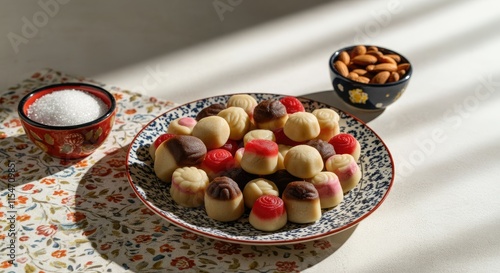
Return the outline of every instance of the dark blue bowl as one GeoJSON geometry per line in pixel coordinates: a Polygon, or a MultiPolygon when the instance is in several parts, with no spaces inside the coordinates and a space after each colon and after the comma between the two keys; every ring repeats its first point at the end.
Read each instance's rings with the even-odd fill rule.
{"type": "Polygon", "coordinates": [[[349,105],[359,109],[370,110],[381,110],[397,101],[405,91],[412,75],[412,66],[409,60],[399,53],[382,47],[377,46],[379,50],[385,54],[398,54],[401,58],[401,63],[410,63],[410,68],[403,77],[399,79],[399,81],[382,84],[363,83],[352,80],[343,76],[334,68],[333,64],[337,59],[339,55],[342,51],[351,51],[355,46],[350,46],[338,50],[330,57],[329,62],[330,75],[333,87],[334,90],[343,101],[349,105]]]}

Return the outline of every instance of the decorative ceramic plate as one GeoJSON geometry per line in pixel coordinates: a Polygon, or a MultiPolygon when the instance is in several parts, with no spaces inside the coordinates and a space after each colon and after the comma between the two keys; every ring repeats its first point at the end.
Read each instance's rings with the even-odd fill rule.
{"type": "MultiPolygon", "coordinates": [[[[359,165],[362,171],[362,177],[358,186],[346,194],[342,203],[332,209],[324,210],[320,220],[311,224],[294,224],[289,222],[284,228],[274,232],[265,232],[259,231],[252,227],[248,221],[248,213],[236,221],[228,223],[216,221],[208,217],[203,207],[199,208],[187,208],[177,205],[171,198],[169,189],[170,185],[162,182],[155,176],[152,159],[149,154],[148,148],[160,134],[164,133],[172,120],[181,117],[195,117],[201,109],[215,103],[226,103],[231,95],[224,95],[202,99],[176,107],[159,116],[148,124],[139,132],[130,145],[127,158],[127,169],[129,182],[140,199],[146,206],[163,218],[175,225],[195,233],[215,239],[236,243],[258,245],[274,245],[295,243],[313,240],[334,234],[349,228],[357,224],[377,209],[386,197],[393,183],[394,171],[392,158],[388,149],[380,138],[366,125],[354,117],[328,105],[315,101],[298,97],[308,112],[318,108],[331,108],[337,111],[341,118],[339,123],[341,132],[353,134],[359,142],[361,147],[361,155],[359,161],[359,165]]],[[[283,97],[281,94],[249,94],[254,96],[258,102],[267,99],[283,97]]]]}

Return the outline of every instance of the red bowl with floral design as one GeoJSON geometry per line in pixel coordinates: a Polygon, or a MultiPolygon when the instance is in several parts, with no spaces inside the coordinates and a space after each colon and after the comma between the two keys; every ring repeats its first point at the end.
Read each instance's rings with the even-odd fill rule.
{"type": "Polygon", "coordinates": [[[116,113],[116,102],[113,95],[102,87],[84,83],[61,83],[40,88],[33,91],[22,98],[18,106],[18,112],[21,122],[26,134],[31,141],[45,152],[54,157],[66,159],[76,159],[85,157],[93,153],[105,140],[111,131],[113,126],[116,113]],[[60,126],[47,125],[33,120],[28,117],[28,109],[35,101],[45,95],[63,90],[79,90],[95,96],[101,100],[107,107],[107,111],[103,115],[92,121],[76,125],[60,126]]]}

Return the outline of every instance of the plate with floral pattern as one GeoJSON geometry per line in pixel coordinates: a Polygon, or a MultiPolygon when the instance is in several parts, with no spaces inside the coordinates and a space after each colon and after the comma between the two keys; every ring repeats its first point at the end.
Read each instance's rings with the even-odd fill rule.
{"type": "MultiPolygon", "coordinates": [[[[239,220],[227,223],[214,220],[208,217],[203,207],[197,208],[188,208],[175,204],[170,195],[170,185],[159,180],[154,173],[153,161],[149,154],[149,147],[159,135],[167,131],[170,122],[180,117],[195,117],[204,108],[215,103],[221,103],[225,104],[232,94],[206,98],[187,103],[171,109],[157,117],[145,126],[134,138],[129,148],[127,158],[127,175],[130,184],[140,200],[151,210],[169,222],[186,230],[211,238],[234,243],[258,245],[275,245],[296,243],[319,239],[342,231],[356,225],[377,209],[386,198],[393,184],[394,172],[393,159],[387,147],[378,135],[365,124],[353,116],[326,104],[305,98],[297,97],[302,103],[307,112],[320,108],[331,108],[338,112],[340,116],[339,126],[341,132],[352,134],[359,142],[361,147],[361,155],[358,163],[362,172],[362,178],[356,187],[345,195],[343,201],[337,206],[331,209],[323,210],[321,219],[314,223],[308,224],[296,224],[288,222],[284,228],[274,232],[265,232],[257,230],[251,226],[248,220],[248,213],[244,214],[239,220]]],[[[268,99],[279,99],[285,95],[262,93],[249,94],[259,102],[268,99]]]]}

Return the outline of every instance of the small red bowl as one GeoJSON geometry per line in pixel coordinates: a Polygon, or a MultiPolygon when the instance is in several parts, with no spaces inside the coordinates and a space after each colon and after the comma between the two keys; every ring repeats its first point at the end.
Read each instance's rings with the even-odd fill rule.
{"type": "Polygon", "coordinates": [[[111,131],[113,126],[116,113],[116,102],[113,95],[109,92],[101,87],[83,83],[63,83],[42,87],[31,92],[22,98],[18,106],[18,113],[23,127],[27,135],[32,142],[48,154],[54,157],[66,159],[76,159],[85,157],[93,153],[105,140],[111,131]],[[67,126],[54,126],[42,124],[30,119],[27,114],[29,107],[39,98],[47,94],[68,89],[80,90],[96,96],[100,99],[107,105],[108,109],[106,113],[100,117],[92,121],[83,124],[67,126]]]}

